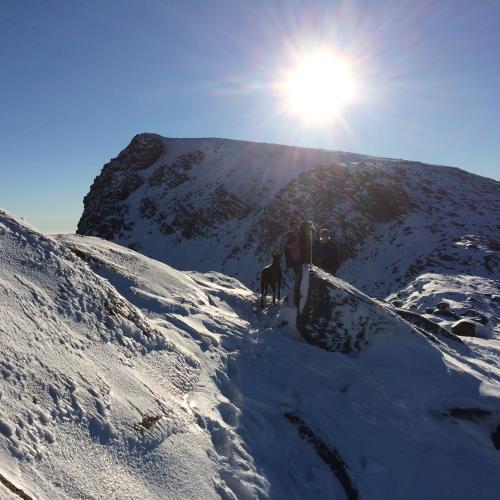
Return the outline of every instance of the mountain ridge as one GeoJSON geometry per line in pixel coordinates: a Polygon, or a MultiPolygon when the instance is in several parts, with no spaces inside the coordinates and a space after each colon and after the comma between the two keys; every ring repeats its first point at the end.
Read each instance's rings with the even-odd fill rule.
{"type": "Polygon", "coordinates": [[[259,268],[265,263],[273,248],[280,248],[280,235],[306,218],[311,218],[321,227],[330,227],[343,254],[343,264],[339,270],[340,276],[372,294],[383,297],[402,288],[421,272],[452,269],[495,277],[500,265],[493,251],[500,240],[500,183],[457,168],[343,152],[225,139],[172,139],[153,134],[142,134],[135,137],[120,155],[149,159],[138,168],[131,162],[126,172],[119,156],[104,166],[85,199],[85,206],[77,233],[103,237],[132,248],[182,269],[215,270],[237,277],[252,288],[257,285],[259,268]],[[355,268],[377,266],[376,253],[397,254],[396,248],[404,248],[412,240],[412,246],[388,282],[359,276],[355,268]],[[482,254],[471,252],[475,242],[467,240],[466,235],[474,235],[487,246],[482,254]],[[456,251],[461,246],[470,250],[454,257],[448,250],[456,251]],[[489,237],[494,247],[487,250],[489,237]]]}

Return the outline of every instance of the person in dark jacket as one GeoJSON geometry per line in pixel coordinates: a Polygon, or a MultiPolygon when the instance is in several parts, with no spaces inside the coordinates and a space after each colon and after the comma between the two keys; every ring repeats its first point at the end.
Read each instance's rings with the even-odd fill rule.
{"type": "Polygon", "coordinates": [[[289,268],[294,268],[300,266],[301,262],[301,254],[299,240],[298,236],[296,231],[290,230],[283,236],[284,250],[286,265],[289,268]]]}
{"type": "Polygon", "coordinates": [[[299,241],[301,253],[301,264],[312,264],[313,243],[315,232],[314,224],[310,221],[303,221],[300,226],[298,231],[299,241]]]}
{"type": "Polygon", "coordinates": [[[292,269],[294,277],[293,300],[294,305],[298,306],[300,301],[300,286],[302,278],[302,264],[312,264],[313,243],[314,235],[314,226],[311,221],[304,221],[301,223],[297,232],[290,231],[284,235],[284,250],[287,267],[292,269]]]}
{"type": "Polygon", "coordinates": [[[337,270],[339,266],[339,258],[338,251],[337,247],[331,238],[329,231],[327,229],[323,229],[320,234],[319,243],[320,249],[319,266],[330,274],[334,275],[337,270]]]}

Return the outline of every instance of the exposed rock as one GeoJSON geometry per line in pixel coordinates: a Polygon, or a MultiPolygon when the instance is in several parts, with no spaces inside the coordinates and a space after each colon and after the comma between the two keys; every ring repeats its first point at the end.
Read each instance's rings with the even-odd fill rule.
{"type": "Polygon", "coordinates": [[[452,325],[452,332],[457,335],[462,336],[474,337],[478,336],[477,333],[477,328],[479,324],[472,320],[468,319],[461,319],[452,325]]]}
{"type": "Polygon", "coordinates": [[[126,199],[136,190],[142,185],[144,181],[142,177],[137,174],[128,174],[122,179],[117,189],[116,194],[118,200],[122,201],[126,199]]]}
{"type": "Polygon", "coordinates": [[[438,315],[439,316],[446,317],[454,319],[459,319],[460,315],[449,309],[445,309],[437,307],[432,310],[431,310],[430,314],[438,315]]]}
{"type": "Polygon", "coordinates": [[[124,171],[131,172],[141,170],[150,166],[160,157],[164,150],[161,137],[155,134],[146,133],[142,134],[136,134],[129,145],[115,158],[106,165],[103,170],[124,171]]]}
{"type": "Polygon", "coordinates": [[[236,219],[236,220],[244,218],[251,209],[234,194],[229,192],[220,184],[213,192],[205,204],[198,206],[186,202],[173,208],[175,216],[169,226],[175,229],[178,229],[183,239],[194,239],[209,235],[213,232],[214,227],[227,221],[236,219]]]}
{"type": "Polygon", "coordinates": [[[411,323],[422,331],[422,333],[427,334],[436,335],[437,337],[441,337],[452,340],[459,343],[463,343],[459,337],[455,335],[445,328],[420,315],[420,314],[396,307],[395,312],[406,320],[411,323]]]}
{"type": "Polygon", "coordinates": [[[153,217],[156,213],[157,212],[157,208],[155,204],[147,197],[146,197],[141,200],[140,208],[139,206],[139,212],[142,218],[149,218],[153,217]]]}
{"type": "Polygon", "coordinates": [[[469,317],[467,318],[483,325],[487,325],[489,321],[487,317],[482,314],[478,311],[474,309],[468,309],[463,315],[469,317]]]}
{"type": "Polygon", "coordinates": [[[150,186],[154,187],[158,187],[162,186],[166,187],[170,189],[174,188],[182,184],[190,179],[189,175],[184,172],[179,170],[175,164],[171,165],[162,165],[158,167],[148,181],[150,186]]]}
{"type": "Polygon", "coordinates": [[[436,308],[441,311],[449,310],[450,308],[450,304],[447,302],[446,302],[443,301],[436,304],[436,308]]]}
{"type": "Polygon", "coordinates": [[[2,484],[15,495],[23,500],[32,500],[32,497],[27,494],[21,489],[16,486],[4,476],[0,473],[0,483],[2,484]]]}
{"type": "Polygon", "coordinates": [[[374,337],[386,333],[403,329],[411,330],[410,326],[393,313],[388,307],[364,294],[349,284],[322,271],[315,267],[304,266],[301,293],[305,292],[307,296],[302,296],[297,317],[297,328],[307,342],[318,345],[326,350],[347,353],[362,350],[364,346],[370,343],[374,337]]]}
{"type": "Polygon", "coordinates": [[[284,416],[288,421],[297,426],[300,437],[310,443],[314,448],[317,453],[335,475],[345,491],[348,500],[357,500],[359,497],[359,493],[353,481],[348,467],[337,449],[331,447],[319,437],[314,432],[305,422],[302,418],[292,412],[287,412],[284,416]]]}
{"type": "Polygon", "coordinates": [[[447,412],[443,413],[443,417],[444,416],[462,419],[473,421],[478,421],[482,419],[491,415],[491,411],[480,408],[452,408],[447,412]]]}
{"type": "Polygon", "coordinates": [[[391,172],[365,170],[352,173],[340,164],[322,165],[302,173],[281,189],[265,208],[253,226],[251,234],[257,234],[259,239],[258,252],[264,252],[275,242],[277,237],[306,218],[312,217],[318,226],[335,228],[335,238],[341,262],[354,254],[356,245],[372,234],[377,223],[386,223],[412,211],[416,206],[410,196],[399,184],[398,176],[391,172]]]}
{"type": "Polygon", "coordinates": [[[370,176],[366,176],[363,180],[366,184],[366,195],[362,198],[357,200],[355,208],[377,222],[388,222],[406,213],[412,208],[412,204],[405,190],[398,183],[382,183],[370,176]]]}
{"type": "Polygon", "coordinates": [[[144,179],[138,172],[153,164],[163,153],[163,143],[160,136],[153,134],[139,134],[134,137],[131,142],[119,155],[104,166],[100,175],[95,178],[94,182],[84,200],[84,211],[78,224],[77,233],[81,234],[98,236],[110,240],[118,236],[122,230],[130,231],[131,226],[126,219],[130,208],[123,202],[144,183],[144,179]]]}

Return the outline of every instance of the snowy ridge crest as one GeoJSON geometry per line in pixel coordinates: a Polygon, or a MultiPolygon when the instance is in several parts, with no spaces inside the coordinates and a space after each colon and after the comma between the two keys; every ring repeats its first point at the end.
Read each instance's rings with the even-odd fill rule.
{"type": "Polygon", "coordinates": [[[370,295],[382,298],[401,289],[424,272],[464,274],[498,280],[500,236],[500,183],[455,168],[331,151],[218,139],[167,139],[154,134],[141,134],[114,160],[104,167],[84,201],[84,210],[77,233],[101,237],[131,248],[180,269],[215,270],[238,278],[248,286],[257,286],[259,269],[270,257],[271,251],[280,245],[280,235],[309,217],[320,227],[330,228],[341,251],[342,265],[338,275],[370,295]]]}

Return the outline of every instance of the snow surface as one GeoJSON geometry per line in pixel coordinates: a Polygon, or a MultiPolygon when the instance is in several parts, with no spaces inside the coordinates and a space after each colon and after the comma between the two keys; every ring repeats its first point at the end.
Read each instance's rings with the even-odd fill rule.
{"type": "MultiPolygon", "coordinates": [[[[327,445],[338,450],[362,499],[400,498],[495,499],[500,485],[500,452],[494,446],[490,435],[500,422],[500,337],[495,325],[489,339],[469,339],[466,346],[450,342],[432,343],[403,321],[400,329],[383,333],[357,355],[328,352],[301,340],[293,323],[293,309],[285,302],[261,311],[256,295],[235,279],[216,273],[181,272],[133,251],[97,238],[67,235],[54,238],[43,235],[12,214],[0,210],[0,474],[34,498],[287,498],[345,498],[345,492],[335,475],[285,415],[291,413],[299,416],[327,445]],[[456,416],[451,409],[478,408],[488,415],[467,420],[456,416]]],[[[437,277],[423,277],[420,296],[407,291],[398,298],[417,310],[444,290],[437,277]]],[[[456,303],[491,293],[488,282],[451,280],[447,283],[456,303]]]]}
{"type": "Polygon", "coordinates": [[[468,314],[473,317],[482,316],[487,319],[487,324],[482,327],[483,336],[487,337],[500,338],[500,288],[498,280],[491,280],[475,276],[465,275],[446,275],[430,273],[424,273],[403,289],[396,293],[389,296],[387,300],[392,301],[397,300],[403,308],[417,312],[446,328],[450,329],[456,319],[431,313],[425,313],[429,308],[433,308],[438,303],[447,303],[450,310],[458,314],[468,314]]]}

